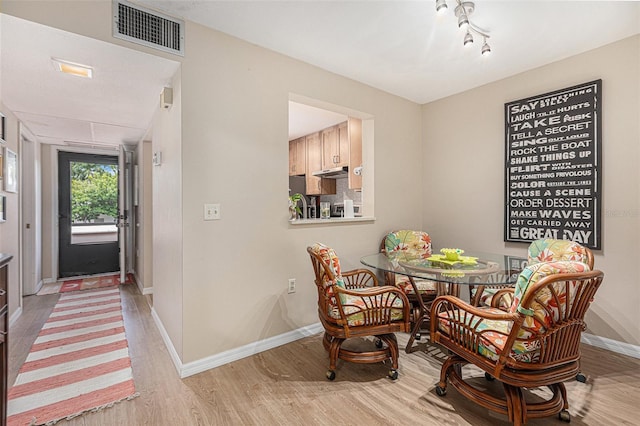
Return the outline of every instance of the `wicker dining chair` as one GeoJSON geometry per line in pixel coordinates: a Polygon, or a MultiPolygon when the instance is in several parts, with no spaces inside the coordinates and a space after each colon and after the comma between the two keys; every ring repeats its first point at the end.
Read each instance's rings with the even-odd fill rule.
{"type": "MultiPolygon", "coordinates": [[[[567,260],[579,261],[587,264],[591,270],[594,266],[594,256],[590,249],[579,244],[579,243],[567,240],[549,239],[540,239],[532,242],[528,248],[528,265],[544,262],[567,260]]],[[[513,287],[510,285],[506,285],[491,284],[492,276],[487,276],[487,282],[479,285],[474,285],[471,289],[471,304],[475,306],[489,306],[498,307],[505,310],[512,304],[509,295],[513,290],[501,291],[503,289],[513,287]],[[497,298],[500,303],[492,303],[494,295],[500,291],[501,297],[497,298]]]]}
{"type": "Polygon", "coordinates": [[[410,305],[404,292],[393,286],[379,286],[376,276],[369,269],[357,269],[342,273],[338,256],[332,248],[320,243],[316,243],[307,248],[313,266],[318,294],[318,314],[324,329],[323,344],[329,355],[329,368],[326,375],[329,380],[335,380],[337,359],[357,363],[373,363],[391,360],[391,368],[388,375],[393,380],[397,379],[399,351],[395,332],[406,332],[410,330],[410,305]],[[342,348],[342,344],[349,338],[364,338],[374,336],[375,348],[359,350],[342,348]]]}
{"type": "Polygon", "coordinates": [[[434,301],[431,312],[431,340],[445,347],[451,354],[443,364],[436,394],[445,396],[448,382],[470,400],[493,411],[507,415],[514,425],[525,424],[527,419],[558,415],[562,421],[570,421],[566,391],[563,382],[576,376],[579,371],[580,349],[580,338],[585,326],[584,317],[603,279],[603,272],[591,269],[583,262],[569,260],[539,263],[527,266],[519,276],[513,295],[513,302],[507,312],[494,308],[478,308],[451,296],[441,296],[434,301]],[[502,382],[504,397],[497,396],[489,389],[474,386],[461,375],[464,364],[472,364],[484,371],[488,380],[494,378],[502,382]],[[542,401],[524,398],[528,390],[545,386],[551,390],[552,396],[542,401]]]}
{"type": "MultiPolygon", "coordinates": [[[[428,279],[419,279],[400,274],[385,272],[385,285],[395,286],[404,291],[411,305],[411,332],[405,349],[406,353],[415,352],[419,347],[413,343],[421,339],[422,335],[429,335],[429,314],[432,301],[440,294],[459,294],[457,285],[436,282],[428,279]]],[[[382,239],[380,251],[395,260],[410,261],[418,259],[427,259],[433,254],[430,235],[424,231],[406,230],[391,231],[382,239]]]]}

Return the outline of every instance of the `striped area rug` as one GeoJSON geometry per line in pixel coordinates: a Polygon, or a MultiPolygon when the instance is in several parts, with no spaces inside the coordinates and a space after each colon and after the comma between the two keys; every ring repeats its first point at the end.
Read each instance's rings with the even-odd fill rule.
{"type": "Polygon", "coordinates": [[[71,418],[89,411],[97,411],[122,400],[131,399],[136,396],[123,320],[119,288],[62,294],[38,336],[8,395],[8,425],[51,424],[64,418],[71,418]]]}

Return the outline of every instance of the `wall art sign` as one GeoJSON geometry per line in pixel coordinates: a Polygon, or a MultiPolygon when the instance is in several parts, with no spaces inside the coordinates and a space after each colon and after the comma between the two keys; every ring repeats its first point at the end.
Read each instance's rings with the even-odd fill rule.
{"type": "Polygon", "coordinates": [[[505,241],[528,242],[538,239],[547,238],[571,240],[594,249],[601,249],[601,93],[602,79],[505,104],[505,129],[506,159],[505,188],[505,241]]]}

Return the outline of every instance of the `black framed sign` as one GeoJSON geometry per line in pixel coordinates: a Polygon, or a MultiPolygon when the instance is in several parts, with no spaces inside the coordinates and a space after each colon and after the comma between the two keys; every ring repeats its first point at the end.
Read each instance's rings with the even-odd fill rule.
{"type": "Polygon", "coordinates": [[[594,249],[601,249],[601,107],[602,79],[591,82],[505,104],[505,137],[506,153],[505,192],[505,241],[528,242],[542,238],[564,239],[574,241],[594,249]]]}

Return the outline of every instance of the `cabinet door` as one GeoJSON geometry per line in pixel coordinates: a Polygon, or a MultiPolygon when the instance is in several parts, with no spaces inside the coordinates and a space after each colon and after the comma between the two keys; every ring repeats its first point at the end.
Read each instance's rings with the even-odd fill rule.
{"type": "Polygon", "coordinates": [[[348,127],[347,122],[343,122],[337,126],[337,130],[338,138],[337,136],[336,156],[337,154],[335,167],[343,167],[349,165],[350,151],[350,136],[348,127]]]}
{"type": "Polygon", "coordinates": [[[337,127],[333,127],[326,129],[321,132],[322,144],[322,169],[328,169],[336,167],[337,160],[336,155],[337,157],[338,136],[337,127]]]}
{"type": "Polygon", "coordinates": [[[348,166],[349,164],[349,138],[347,122],[345,122],[338,125],[323,130],[321,134],[322,138],[322,168],[325,169],[348,166]]]}
{"type": "Polygon", "coordinates": [[[289,176],[303,175],[305,174],[306,160],[306,142],[304,137],[296,139],[289,142],[289,176]]]}
{"type": "Polygon", "coordinates": [[[322,148],[321,133],[314,133],[306,137],[307,158],[306,171],[306,195],[319,195],[336,194],[336,183],[334,179],[324,179],[312,175],[313,171],[318,171],[322,169],[322,148]]]}

